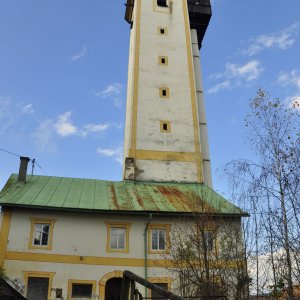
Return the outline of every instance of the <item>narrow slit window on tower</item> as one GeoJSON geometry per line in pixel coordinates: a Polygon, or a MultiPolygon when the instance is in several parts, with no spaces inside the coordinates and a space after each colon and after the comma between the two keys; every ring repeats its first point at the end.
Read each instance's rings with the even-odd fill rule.
{"type": "Polygon", "coordinates": [[[158,34],[161,35],[167,35],[168,34],[167,27],[163,27],[159,26],[157,29],[158,34]]]}
{"type": "Polygon", "coordinates": [[[167,133],[171,132],[171,125],[169,121],[160,121],[160,128],[161,132],[167,133]]]}
{"type": "Polygon", "coordinates": [[[157,0],[157,5],[160,6],[164,7],[168,7],[167,0],[157,0]]]}
{"type": "Polygon", "coordinates": [[[160,87],[159,90],[159,94],[160,98],[169,98],[169,88],[165,87],[160,87]]]}
{"type": "Polygon", "coordinates": [[[159,56],[159,64],[165,66],[169,65],[168,64],[168,57],[166,56],[159,56]]]}

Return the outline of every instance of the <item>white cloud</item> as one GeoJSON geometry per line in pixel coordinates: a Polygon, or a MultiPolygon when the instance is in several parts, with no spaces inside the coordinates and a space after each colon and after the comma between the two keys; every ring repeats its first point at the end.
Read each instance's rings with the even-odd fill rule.
{"type": "Polygon", "coordinates": [[[121,147],[112,149],[113,148],[102,148],[100,147],[96,150],[99,155],[107,157],[110,157],[114,159],[121,164],[123,163],[123,149],[121,147]]]}
{"type": "Polygon", "coordinates": [[[299,105],[300,101],[300,74],[299,70],[295,69],[291,70],[293,71],[287,72],[281,72],[278,77],[276,82],[280,85],[283,86],[291,86],[296,89],[295,94],[286,98],[286,101],[290,107],[294,107],[295,108],[300,109],[299,105]]]}
{"type": "Polygon", "coordinates": [[[57,117],[57,120],[53,125],[55,131],[59,136],[64,137],[75,135],[82,137],[85,137],[90,134],[98,134],[102,133],[112,127],[114,127],[118,129],[120,129],[120,125],[118,124],[100,123],[94,124],[96,123],[89,123],[80,127],[74,124],[74,123],[71,118],[72,117],[72,113],[73,112],[69,111],[62,114],[57,117]]]}
{"type": "Polygon", "coordinates": [[[295,38],[298,32],[299,24],[300,23],[295,23],[290,26],[289,27],[279,31],[273,33],[267,34],[263,34],[254,38],[250,39],[250,41],[248,41],[252,44],[246,49],[244,51],[247,55],[252,56],[264,50],[264,49],[273,48],[278,48],[282,50],[288,49],[288,48],[292,47],[295,42],[295,38]]]}
{"type": "Polygon", "coordinates": [[[281,72],[276,82],[283,86],[291,85],[295,86],[300,92],[300,72],[297,70],[295,69],[290,72],[281,72]]]}
{"type": "Polygon", "coordinates": [[[105,98],[113,96],[120,95],[121,94],[124,87],[123,84],[119,83],[115,83],[108,85],[106,88],[99,92],[95,92],[95,95],[100,97],[105,98]]]}
{"type": "Polygon", "coordinates": [[[33,134],[33,137],[36,145],[39,150],[39,151],[49,153],[56,152],[57,148],[55,141],[54,133],[54,129],[52,120],[48,119],[47,119],[45,120],[44,120],[33,134]]]}
{"type": "Polygon", "coordinates": [[[4,97],[0,95],[0,134],[6,134],[10,131],[11,134],[17,130],[19,132],[21,128],[26,129],[33,119],[27,119],[27,116],[34,113],[33,104],[24,104],[24,102],[16,102],[12,100],[12,99],[8,97],[4,97]],[[23,121],[27,121],[26,123],[23,121]]]}
{"type": "Polygon", "coordinates": [[[250,81],[255,79],[259,77],[263,69],[260,65],[260,62],[256,60],[253,60],[243,65],[240,65],[227,63],[226,68],[226,73],[231,77],[243,78],[247,81],[250,81]]]}
{"type": "Polygon", "coordinates": [[[264,70],[261,66],[260,62],[256,60],[251,60],[243,65],[240,65],[231,63],[227,63],[224,73],[218,73],[211,76],[211,78],[216,79],[225,79],[221,82],[216,84],[208,89],[208,93],[215,93],[225,89],[230,89],[242,85],[247,85],[254,80],[258,78],[263,71],[264,70]]]}
{"type": "MultiPolygon", "coordinates": [[[[257,256],[253,255],[249,256],[247,260],[247,265],[250,278],[258,278],[258,285],[260,288],[260,292],[269,292],[273,284],[274,286],[273,269],[275,267],[277,278],[285,278],[287,270],[286,265],[286,252],[282,247],[273,252],[273,256],[269,251],[269,253],[261,254],[257,256]]],[[[291,254],[291,258],[292,268],[297,269],[297,256],[291,254]]],[[[250,292],[254,294],[256,293],[256,282],[254,281],[250,286],[250,292]]]]}
{"type": "Polygon", "coordinates": [[[86,55],[87,51],[87,47],[85,46],[83,46],[80,52],[72,56],[71,59],[72,60],[74,61],[82,58],[86,55]]]}
{"type": "Polygon", "coordinates": [[[226,80],[222,82],[217,84],[212,87],[208,89],[207,93],[215,93],[221,91],[219,90],[229,89],[231,86],[231,84],[229,80],[226,80]]]}
{"type": "Polygon", "coordinates": [[[106,88],[100,91],[93,91],[94,95],[103,98],[110,98],[112,99],[115,106],[117,107],[121,107],[122,103],[122,98],[121,96],[124,90],[124,85],[120,83],[112,83],[114,84],[109,84],[106,88]]]}
{"type": "Polygon", "coordinates": [[[81,136],[85,136],[89,134],[90,133],[101,133],[105,131],[111,127],[111,125],[105,123],[103,124],[94,124],[90,123],[90,124],[85,125],[81,131],[80,129],[80,134],[81,136]]]}
{"type": "Polygon", "coordinates": [[[22,111],[22,112],[26,114],[30,114],[34,113],[33,104],[26,104],[28,105],[24,105],[22,111]]]}
{"type": "Polygon", "coordinates": [[[73,123],[71,119],[72,112],[70,110],[69,112],[65,112],[64,114],[58,116],[58,120],[54,125],[54,127],[56,131],[56,133],[62,137],[64,137],[76,134],[78,130],[77,129],[77,128],[73,123]]]}
{"type": "MultiPolygon", "coordinates": [[[[44,152],[55,152],[57,149],[56,141],[57,135],[63,138],[71,136],[85,137],[90,134],[98,134],[103,132],[112,127],[119,128],[119,124],[106,124],[108,123],[100,124],[102,123],[96,124],[90,123],[85,125],[81,128],[75,125],[71,119],[72,114],[71,110],[58,116],[56,122],[50,119],[47,119],[41,122],[37,129],[33,132],[32,136],[39,151],[44,152]]],[[[117,151],[115,155],[117,161],[117,151]]]]}

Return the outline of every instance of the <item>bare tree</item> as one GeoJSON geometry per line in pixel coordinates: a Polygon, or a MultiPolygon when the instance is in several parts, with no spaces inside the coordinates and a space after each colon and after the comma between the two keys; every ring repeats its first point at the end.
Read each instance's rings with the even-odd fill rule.
{"type": "Polygon", "coordinates": [[[208,191],[199,198],[198,196],[191,197],[190,202],[193,203],[193,215],[180,220],[172,226],[170,252],[167,257],[172,260],[172,267],[167,268],[177,275],[179,291],[183,297],[196,297],[200,299],[216,299],[227,296],[231,299],[247,299],[249,279],[246,268],[246,265],[242,231],[240,217],[222,214],[208,206],[206,199],[211,199],[212,195],[208,191]]]}
{"type": "MultiPolygon", "coordinates": [[[[289,106],[283,103],[278,99],[273,99],[263,90],[259,89],[255,98],[250,101],[250,113],[246,116],[247,140],[255,158],[251,160],[244,159],[232,161],[226,166],[225,171],[233,184],[235,190],[243,200],[247,209],[253,213],[252,221],[256,224],[256,229],[252,233],[256,242],[255,254],[257,261],[257,275],[259,270],[259,256],[268,255],[272,274],[272,291],[276,294],[285,283],[288,299],[294,299],[293,284],[299,277],[299,260],[300,248],[298,243],[300,236],[300,221],[299,217],[300,207],[300,148],[299,103],[295,102],[289,106]]],[[[259,288],[257,284],[257,293],[259,288]]]]}

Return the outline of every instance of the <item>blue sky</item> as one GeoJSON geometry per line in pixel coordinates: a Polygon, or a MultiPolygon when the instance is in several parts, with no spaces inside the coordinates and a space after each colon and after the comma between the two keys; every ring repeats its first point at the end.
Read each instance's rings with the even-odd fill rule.
{"type": "MultiPolygon", "coordinates": [[[[34,174],[105,179],[110,180],[121,180],[122,169],[121,165],[125,111],[129,34],[129,26],[124,20],[124,1],[68,0],[0,0],[0,148],[35,159],[40,167],[36,166],[34,174]]],[[[231,160],[250,156],[245,143],[243,119],[247,112],[249,99],[254,97],[258,88],[262,87],[287,104],[300,96],[300,31],[300,0],[264,0],[212,0],[213,16],[202,46],[201,54],[214,184],[215,189],[222,193],[227,193],[226,184],[216,171],[231,160]]],[[[0,151],[0,188],[11,174],[18,172],[19,162],[18,157],[0,151]]]]}

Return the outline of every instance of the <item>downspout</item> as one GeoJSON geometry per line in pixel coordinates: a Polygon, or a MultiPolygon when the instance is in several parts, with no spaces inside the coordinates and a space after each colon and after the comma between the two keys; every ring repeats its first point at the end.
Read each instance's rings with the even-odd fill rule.
{"type": "Polygon", "coordinates": [[[208,139],[208,132],[207,125],[205,108],[201,72],[200,63],[200,57],[198,41],[197,34],[197,29],[191,29],[191,36],[193,56],[194,72],[196,88],[197,97],[198,115],[199,126],[200,136],[200,143],[202,156],[203,168],[203,175],[205,184],[212,188],[212,181],[211,166],[209,146],[208,139]]]}
{"type": "MultiPolygon", "coordinates": [[[[152,212],[151,214],[150,212],[148,221],[144,230],[144,277],[146,281],[148,277],[148,257],[147,252],[148,254],[147,240],[147,231],[152,218],[152,212]]],[[[148,290],[146,286],[145,288],[145,296],[146,300],[148,296],[148,290]]]]}

